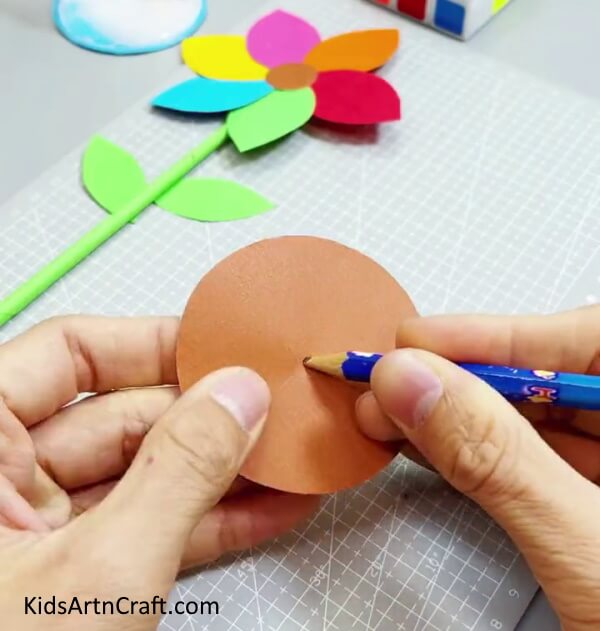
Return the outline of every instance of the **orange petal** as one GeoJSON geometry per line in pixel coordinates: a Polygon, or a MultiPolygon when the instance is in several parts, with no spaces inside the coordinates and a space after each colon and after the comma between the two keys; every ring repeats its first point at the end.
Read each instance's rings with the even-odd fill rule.
{"type": "Polygon", "coordinates": [[[315,46],[306,56],[304,61],[319,71],[340,70],[353,70],[370,71],[383,65],[395,52],[399,43],[399,32],[393,28],[386,30],[376,30],[356,31],[339,35],[323,41],[315,46]]]}

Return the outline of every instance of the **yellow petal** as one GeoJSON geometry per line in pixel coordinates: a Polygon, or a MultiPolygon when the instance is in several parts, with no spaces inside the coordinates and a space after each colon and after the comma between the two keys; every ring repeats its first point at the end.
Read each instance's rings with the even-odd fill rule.
{"type": "Polygon", "coordinates": [[[185,63],[191,70],[204,77],[222,80],[260,80],[266,77],[267,69],[254,61],[247,51],[244,37],[236,35],[208,35],[185,39],[182,44],[182,56],[185,63]]]}

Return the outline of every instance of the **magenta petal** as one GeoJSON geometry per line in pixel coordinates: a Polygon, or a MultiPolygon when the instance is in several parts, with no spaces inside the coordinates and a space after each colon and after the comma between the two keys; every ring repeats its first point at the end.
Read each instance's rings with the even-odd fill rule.
{"type": "Polygon", "coordinates": [[[312,87],[317,97],[317,102],[314,116],[320,119],[336,123],[358,125],[364,125],[396,120],[400,119],[400,99],[393,87],[385,80],[375,75],[359,71],[347,70],[321,72],[312,87]]]}
{"type": "Polygon", "coordinates": [[[248,51],[254,60],[270,68],[289,63],[300,63],[311,49],[320,42],[320,37],[315,28],[301,18],[281,10],[277,10],[262,18],[252,26],[248,34],[246,43],[248,51]]]}

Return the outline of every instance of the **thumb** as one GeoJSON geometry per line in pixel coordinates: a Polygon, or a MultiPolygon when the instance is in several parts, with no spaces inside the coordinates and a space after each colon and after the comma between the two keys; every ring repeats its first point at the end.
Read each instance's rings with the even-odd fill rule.
{"type": "Polygon", "coordinates": [[[93,514],[93,518],[102,522],[102,529],[117,545],[121,544],[123,553],[148,560],[150,567],[160,567],[164,562],[176,572],[187,540],[202,516],[220,500],[235,479],[244,460],[256,441],[264,423],[270,401],[268,386],[256,373],[244,368],[226,368],[207,376],[183,394],[149,432],[129,470],[116,487],[93,514]]]}
{"type": "Polygon", "coordinates": [[[578,564],[565,552],[572,549],[575,540],[579,549],[598,549],[600,538],[596,525],[600,517],[598,489],[577,473],[544,442],[530,424],[506,401],[485,383],[448,361],[425,351],[398,350],[384,357],[374,368],[371,385],[380,407],[449,483],[478,503],[501,524],[521,549],[542,584],[563,580],[568,576],[588,580],[590,576],[600,577],[599,569],[583,555],[578,564]]]}

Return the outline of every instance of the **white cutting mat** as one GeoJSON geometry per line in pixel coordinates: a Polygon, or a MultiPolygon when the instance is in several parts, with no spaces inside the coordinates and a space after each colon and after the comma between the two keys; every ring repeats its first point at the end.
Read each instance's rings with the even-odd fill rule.
{"type": "MultiPolygon", "coordinates": [[[[214,225],[192,223],[152,208],[0,332],[5,339],[49,315],[66,312],[125,314],[180,313],[193,286],[217,261],[241,246],[267,236],[303,233],[329,237],[356,247],[378,260],[400,280],[423,313],[450,311],[548,311],[597,300],[600,271],[600,112],[594,103],[543,84],[471,53],[467,47],[356,0],[283,0],[276,4],[310,18],[326,35],[356,28],[400,26],[404,40],[399,55],[382,71],[403,97],[404,121],[381,127],[376,135],[342,136],[311,126],[269,150],[242,157],[228,147],[199,168],[204,175],[225,176],[246,183],[277,202],[276,211],[245,222],[214,225]]],[[[176,598],[220,601],[220,616],[166,617],[162,631],[322,631],[450,631],[514,629],[536,588],[530,574],[499,528],[432,474],[400,460],[375,480],[355,490],[327,498],[320,513],[310,523],[278,541],[182,580],[173,594],[176,598]]],[[[0,287],[6,293],[102,217],[102,212],[84,194],[78,182],[79,149],[0,211],[0,287]]],[[[145,102],[127,112],[104,132],[139,158],[150,177],[158,173],[209,133],[215,124],[150,112],[145,102]]],[[[172,83],[188,74],[181,70],[172,83]]]]}

